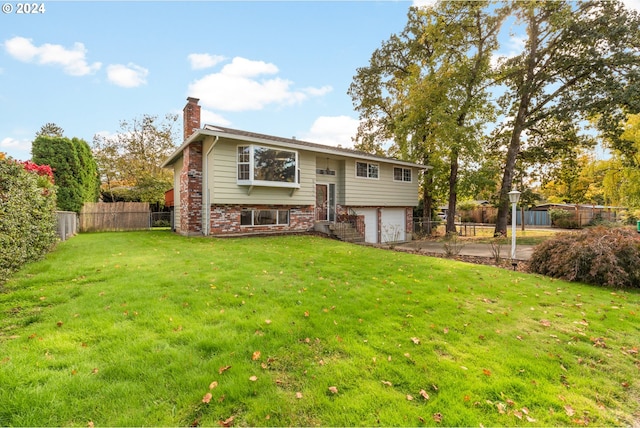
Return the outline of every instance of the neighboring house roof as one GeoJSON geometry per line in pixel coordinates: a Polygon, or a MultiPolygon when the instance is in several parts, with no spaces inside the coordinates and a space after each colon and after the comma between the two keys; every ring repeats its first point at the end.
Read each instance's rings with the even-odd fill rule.
{"type": "Polygon", "coordinates": [[[614,206],[595,205],[589,204],[574,204],[552,203],[546,203],[542,204],[530,209],[536,211],[542,211],[554,208],[567,209],[625,209],[624,207],[614,206]]]}
{"type": "Polygon", "coordinates": [[[187,140],[162,163],[161,167],[166,167],[174,163],[181,155],[184,148],[194,141],[198,141],[207,136],[221,137],[262,144],[274,144],[283,147],[302,149],[329,155],[337,155],[360,159],[365,159],[391,163],[399,165],[427,169],[433,168],[432,167],[387,157],[379,156],[356,150],[346,148],[331,146],[299,140],[294,138],[285,138],[240,130],[218,126],[205,125],[204,128],[196,130],[187,140]]]}

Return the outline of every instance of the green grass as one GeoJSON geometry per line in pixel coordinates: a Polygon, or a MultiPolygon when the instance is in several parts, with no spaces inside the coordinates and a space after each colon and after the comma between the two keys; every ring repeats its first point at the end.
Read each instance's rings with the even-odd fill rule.
{"type": "Polygon", "coordinates": [[[232,417],[235,426],[479,426],[635,425],[640,419],[640,360],[640,294],[568,283],[501,269],[360,246],[310,236],[228,239],[185,238],[163,231],[79,235],[63,243],[43,261],[29,265],[10,280],[0,294],[0,426],[71,426],[192,425],[214,426],[232,417]],[[210,392],[210,403],[202,400],[210,392]]]}

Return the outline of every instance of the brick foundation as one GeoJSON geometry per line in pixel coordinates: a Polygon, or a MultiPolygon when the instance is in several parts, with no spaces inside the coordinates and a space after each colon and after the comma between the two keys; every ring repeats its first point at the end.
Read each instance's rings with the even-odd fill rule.
{"type": "Polygon", "coordinates": [[[308,231],[313,229],[314,225],[315,210],[313,205],[307,206],[271,205],[218,205],[212,204],[210,212],[210,234],[214,235],[248,233],[294,232],[308,231]],[[289,224],[281,225],[245,226],[241,225],[241,212],[246,209],[259,210],[289,210],[289,224]]]}

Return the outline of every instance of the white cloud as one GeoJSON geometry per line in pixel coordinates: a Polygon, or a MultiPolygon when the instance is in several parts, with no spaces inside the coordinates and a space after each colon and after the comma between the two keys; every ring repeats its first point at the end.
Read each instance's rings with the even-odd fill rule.
{"type": "Polygon", "coordinates": [[[0,152],[4,152],[9,156],[15,159],[20,160],[26,160],[30,158],[31,147],[32,145],[31,140],[27,139],[19,139],[8,137],[4,137],[0,142],[0,152]]]}
{"type": "Polygon", "coordinates": [[[627,9],[630,9],[635,10],[640,12],[640,0],[622,0],[622,1],[627,9]]]}
{"type": "Polygon", "coordinates": [[[359,123],[359,121],[351,117],[342,115],[343,116],[322,116],[317,118],[312,125],[310,130],[300,136],[302,140],[333,146],[340,146],[344,148],[353,148],[354,144],[352,138],[356,135],[359,123]]]}
{"type": "Polygon", "coordinates": [[[526,42],[526,36],[517,36],[513,34],[510,34],[505,43],[502,44],[498,52],[493,54],[490,61],[491,65],[494,67],[498,66],[501,62],[521,54],[524,50],[526,42]]]}
{"type": "Polygon", "coordinates": [[[314,88],[312,87],[304,88],[301,90],[311,96],[322,96],[332,91],[333,89],[330,85],[326,85],[320,88],[314,88]]]}
{"type": "Polygon", "coordinates": [[[7,52],[14,58],[24,62],[34,62],[41,65],[46,65],[61,66],[65,73],[74,76],[82,76],[94,73],[101,68],[101,62],[96,62],[89,64],[86,59],[87,50],[82,43],[76,42],[70,50],[61,45],[47,43],[40,46],[34,45],[31,39],[20,37],[15,37],[5,41],[4,46],[7,52]]]}
{"type": "Polygon", "coordinates": [[[108,80],[115,85],[127,88],[137,87],[147,83],[146,78],[149,74],[148,70],[130,62],[128,65],[116,64],[107,66],[107,72],[108,80]]]}
{"type": "Polygon", "coordinates": [[[225,59],[223,56],[206,54],[200,54],[194,53],[187,56],[191,64],[191,68],[195,70],[200,69],[211,68],[225,59]]]}
{"type": "Polygon", "coordinates": [[[211,125],[230,126],[232,123],[220,115],[205,109],[201,109],[201,126],[205,126],[203,125],[207,124],[211,125]]]}
{"type": "Polygon", "coordinates": [[[435,5],[436,1],[437,0],[413,0],[413,2],[412,6],[417,7],[431,7],[435,5]]]}
{"type": "Polygon", "coordinates": [[[245,77],[254,77],[263,74],[277,74],[279,70],[274,64],[251,60],[240,57],[235,57],[230,64],[225,65],[220,73],[232,76],[245,77]]]}
{"type": "Polygon", "coordinates": [[[318,88],[311,87],[300,90],[292,90],[293,82],[279,77],[270,77],[264,78],[264,75],[275,75],[279,72],[278,67],[273,64],[239,57],[235,57],[230,63],[225,65],[219,72],[209,74],[195,81],[189,85],[188,92],[191,96],[200,98],[202,105],[211,109],[236,112],[251,110],[259,110],[270,104],[289,105],[301,102],[312,96],[322,96],[333,89],[329,86],[318,88]]]}
{"type": "Polygon", "coordinates": [[[26,140],[20,140],[10,137],[6,137],[0,141],[0,148],[24,149],[30,149],[31,145],[31,142],[26,140]]]}

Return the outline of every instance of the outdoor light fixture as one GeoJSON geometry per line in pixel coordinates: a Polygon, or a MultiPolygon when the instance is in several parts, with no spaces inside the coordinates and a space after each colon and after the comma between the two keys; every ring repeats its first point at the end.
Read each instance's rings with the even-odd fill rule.
{"type": "Polygon", "coordinates": [[[514,189],[508,193],[509,197],[509,201],[511,202],[512,206],[512,244],[511,255],[512,263],[514,267],[514,271],[517,264],[515,260],[516,254],[516,206],[520,198],[521,193],[514,189]]]}

